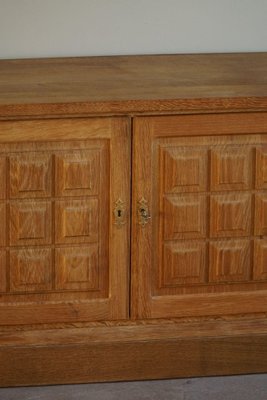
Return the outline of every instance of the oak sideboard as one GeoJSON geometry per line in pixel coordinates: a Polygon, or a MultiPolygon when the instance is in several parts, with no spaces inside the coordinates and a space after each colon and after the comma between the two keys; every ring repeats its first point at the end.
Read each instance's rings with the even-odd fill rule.
{"type": "Polygon", "coordinates": [[[0,386],[36,385],[220,375],[267,372],[267,53],[237,53],[232,54],[158,55],[9,60],[0,60],[0,386]]]}

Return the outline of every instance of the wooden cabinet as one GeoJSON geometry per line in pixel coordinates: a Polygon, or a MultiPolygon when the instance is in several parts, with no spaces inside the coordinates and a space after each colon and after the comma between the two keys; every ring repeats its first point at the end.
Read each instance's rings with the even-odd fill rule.
{"type": "Polygon", "coordinates": [[[108,57],[35,60],[4,60],[0,63],[0,386],[67,383],[267,372],[267,53],[257,54],[108,57]]]}

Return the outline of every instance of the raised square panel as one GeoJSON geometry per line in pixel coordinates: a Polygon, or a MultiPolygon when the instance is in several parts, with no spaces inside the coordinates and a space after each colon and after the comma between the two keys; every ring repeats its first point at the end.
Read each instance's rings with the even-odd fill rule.
{"type": "Polygon", "coordinates": [[[6,290],[6,255],[5,251],[1,251],[0,249],[0,292],[5,292],[6,290]]]}
{"type": "Polygon", "coordinates": [[[0,247],[6,245],[6,207],[5,203],[0,203],[0,247]]]}
{"type": "Polygon", "coordinates": [[[98,245],[90,245],[85,247],[76,247],[56,249],[56,266],[55,270],[56,276],[56,288],[66,290],[98,290],[98,245]]]}
{"type": "Polygon", "coordinates": [[[251,214],[251,196],[248,194],[227,194],[223,195],[211,196],[210,213],[211,217],[210,222],[210,233],[211,237],[220,237],[243,236],[247,236],[250,234],[251,214]]]}
{"type": "Polygon", "coordinates": [[[98,240],[98,199],[89,199],[85,200],[80,200],[56,201],[56,243],[72,243],[95,242],[98,240]]]}
{"type": "Polygon", "coordinates": [[[251,188],[251,148],[247,146],[226,146],[213,149],[211,151],[211,190],[217,191],[222,190],[241,190],[251,188]]]}
{"type": "Polygon", "coordinates": [[[15,155],[10,156],[10,198],[26,198],[47,197],[51,196],[51,157],[49,154],[37,153],[27,153],[23,154],[15,155]]]}
{"type": "Polygon", "coordinates": [[[206,246],[205,242],[191,242],[185,241],[173,244],[165,244],[164,249],[162,273],[163,278],[162,286],[172,286],[184,284],[194,284],[203,283],[205,280],[205,272],[206,246]]]}
{"type": "Polygon", "coordinates": [[[206,197],[203,195],[186,195],[182,196],[167,196],[164,200],[164,240],[172,239],[197,238],[205,237],[206,227],[206,197]]]}
{"type": "Polygon", "coordinates": [[[212,282],[227,282],[246,281],[249,279],[250,269],[250,240],[224,240],[226,241],[210,242],[210,247],[209,279],[212,282]]]}
{"type": "Polygon", "coordinates": [[[198,150],[190,148],[169,147],[162,149],[163,162],[161,172],[164,184],[164,188],[163,189],[165,193],[188,192],[194,192],[203,191],[206,189],[207,175],[207,150],[198,150]]]}
{"type": "Polygon", "coordinates": [[[6,160],[4,157],[0,157],[0,199],[5,199],[6,197],[6,160]]]}
{"type": "Polygon", "coordinates": [[[100,149],[90,149],[92,150],[80,151],[75,151],[68,153],[60,154],[56,155],[56,195],[59,196],[82,195],[98,195],[100,178],[100,149]]]}
{"type": "Polygon", "coordinates": [[[267,194],[256,194],[255,197],[255,235],[267,235],[267,194]]]}
{"type": "Polygon", "coordinates": [[[12,202],[10,205],[10,245],[34,245],[51,244],[51,205],[49,202],[39,201],[23,201],[19,202],[12,202]]]}
{"type": "Polygon", "coordinates": [[[253,278],[255,280],[267,280],[267,239],[258,239],[260,240],[255,240],[254,247],[254,259],[253,278]]]}
{"type": "Polygon", "coordinates": [[[263,189],[267,189],[267,146],[263,146],[261,147],[256,149],[256,188],[263,189]]]}
{"type": "Polygon", "coordinates": [[[52,289],[52,264],[51,249],[24,249],[22,250],[11,250],[10,255],[10,291],[17,292],[47,291],[52,289]]]}

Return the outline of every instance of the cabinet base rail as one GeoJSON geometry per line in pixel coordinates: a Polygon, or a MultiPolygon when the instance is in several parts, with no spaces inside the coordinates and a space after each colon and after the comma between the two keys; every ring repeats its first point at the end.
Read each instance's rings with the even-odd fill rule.
{"type": "Polygon", "coordinates": [[[64,329],[4,332],[0,334],[0,387],[17,386],[63,384],[154,379],[242,374],[267,372],[267,318],[254,318],[256,319],[226,320],[220,320],[201,322],[166,323],[160,322],[153,324],[132,324],[120,326],[104,326],[89,328],[72,328],[64,329]]]}

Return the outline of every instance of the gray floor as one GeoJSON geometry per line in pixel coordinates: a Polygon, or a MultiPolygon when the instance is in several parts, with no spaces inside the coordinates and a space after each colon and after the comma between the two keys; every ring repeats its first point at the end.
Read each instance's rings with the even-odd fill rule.
{"type": "Polygon", "coordinates": [[[227,377],[183,379],[158,381],[131,382],[115,383],[57,386],[18,388],[0,389],[0,399],[5,400],[90,400],[193,400],[267,400],[267,373],[260,375],[248,375],[227,377]]]}

